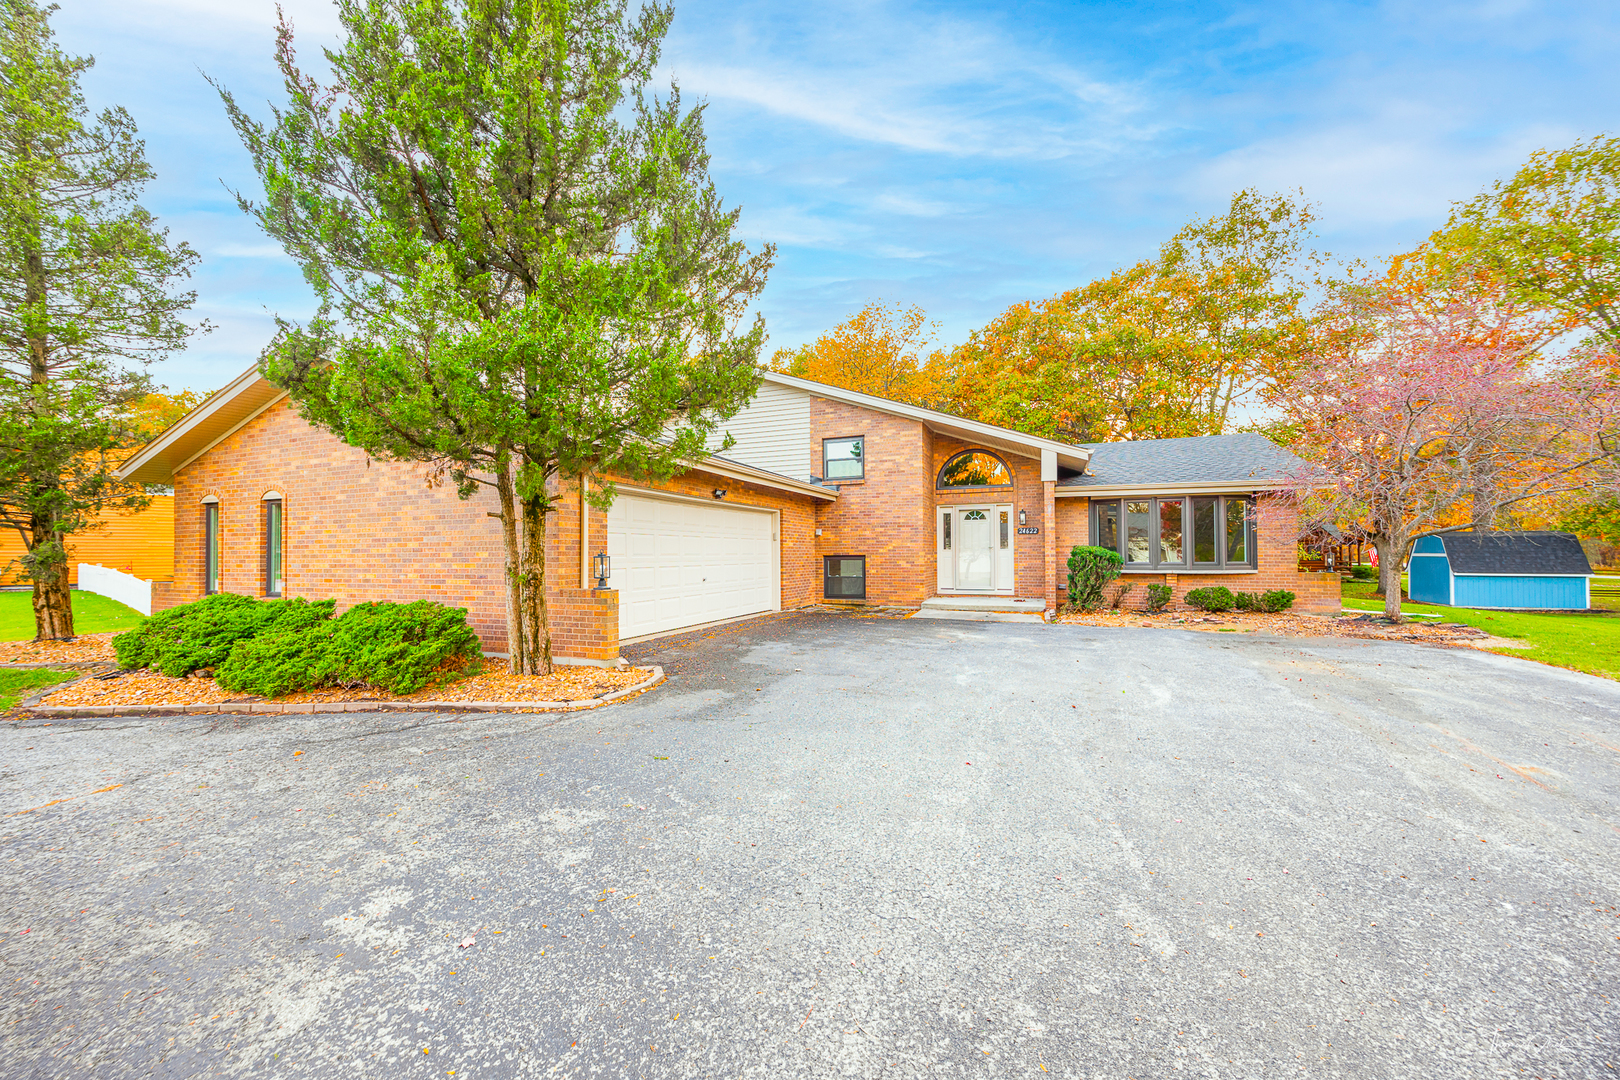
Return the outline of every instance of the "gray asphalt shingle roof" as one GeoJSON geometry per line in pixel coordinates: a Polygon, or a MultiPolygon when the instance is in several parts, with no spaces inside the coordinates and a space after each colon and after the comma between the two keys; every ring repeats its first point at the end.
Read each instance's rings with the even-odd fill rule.
{"type": "Polygon", "coordinates": [[[1531,532],[1472,532],[1441,534],[1440,538],[1454,574],[1528,575],[1591,575],[1591,568],[1584,551],[1575,535],[1559,532],[1535,531],[1531,532]]]}
{"type": "Polygon", "coordinates": [[[1302,460],[1258,433],[1235,434],[1169,439],[1086,444],[1092,453],[1087,473],[1059,481],[1059,488],[1106,487],[1149,484],[1274,482],[1298,476],[1309,466],[1302,460]]]}

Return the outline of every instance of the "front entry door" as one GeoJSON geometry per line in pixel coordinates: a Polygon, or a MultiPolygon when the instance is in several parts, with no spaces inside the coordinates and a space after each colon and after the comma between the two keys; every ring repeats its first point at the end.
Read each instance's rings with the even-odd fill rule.
{"type": "Polygon", "coordinates": [[[956,547],[956,588],[972,590],[979,589],[988,590],[994,588],[994,573],[995,551],[991,511],[979,509],[960,510],[956,515],[959,535],[956,547]]]}

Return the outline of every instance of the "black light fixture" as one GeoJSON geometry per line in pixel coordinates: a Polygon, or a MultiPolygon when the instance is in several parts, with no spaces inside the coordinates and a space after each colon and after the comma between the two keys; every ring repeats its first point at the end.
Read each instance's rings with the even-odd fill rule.
{"type": "Polygon", "coordinates": [[[718,500],[724,498],[727,493],[726,489],[717,489],[712,492],[714,498],[718,500]]]}
{"type": "Polygon", "coordinates": [[[1023,510],[1019,510],[1019,525],[1023,526],[1027,525],[1027,513],[1023,510]]]}
{"type": "Polygon", "coordinates": [[[610,557],[605,553],[599,553],[593,557],[593,569],[597,580],[596,589],[607,589],[607,581],[610,576],[610,557]]]}

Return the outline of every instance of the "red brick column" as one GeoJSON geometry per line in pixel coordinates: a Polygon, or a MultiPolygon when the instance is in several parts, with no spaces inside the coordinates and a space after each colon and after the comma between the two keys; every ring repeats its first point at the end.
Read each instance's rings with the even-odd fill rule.
{"type": "Polygon", "coordinates": [[[1043,481],[1043,519],[1042,523],[1045,573],[1044,577],[1046,609],[1055,611],[1057,604],[1057,538],[1056,534],[1055,481],[1043,481]]]}
{"type": "Polygon", "coordinates": [[[609,661],[619,657],[619,632],[618,591],[564,588],[549,592],[548,604],[554,656],[609,661]]]}

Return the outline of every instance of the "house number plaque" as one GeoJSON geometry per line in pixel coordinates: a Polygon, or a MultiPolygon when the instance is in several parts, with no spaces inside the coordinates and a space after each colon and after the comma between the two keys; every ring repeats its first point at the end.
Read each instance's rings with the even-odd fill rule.
{"type": "Polygon", "coordinates": [[[1038,535],[1040,530],[1038,526],[1021,526],[1017,528],[1017,535],[1038,535]]]}

